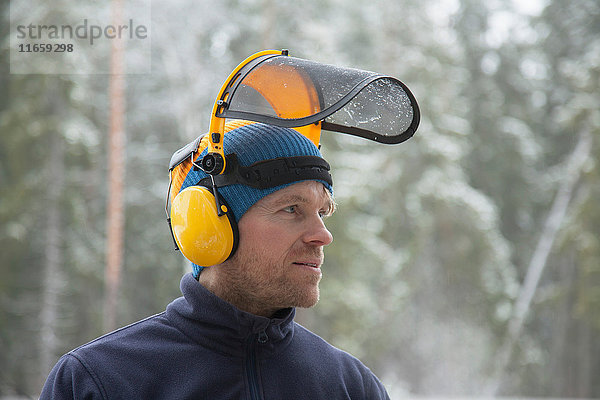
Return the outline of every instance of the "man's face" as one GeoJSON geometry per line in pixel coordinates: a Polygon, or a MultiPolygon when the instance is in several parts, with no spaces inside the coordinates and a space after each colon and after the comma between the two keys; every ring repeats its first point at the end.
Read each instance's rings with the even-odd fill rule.
{"type": "Polygon", "coordinates": [[[256,203],[243,215],[238,224],[240,237],[239,246],[234,256],[224,264],[215,268],[225,267],[228,277],[231,300],[248,303],[241,308],[257,313],[269,314],[279,309],[289,307],[312,307],[319,299],[319,282],[322,276],[320,268],[323,262],[323,247],[331,243],[333,239],[331,234],[324,225],[323,218],[333,212],[333,202],[329,193],[320,182],[312,181],[302,181],[289,186],[265,197],[256,203]]]}

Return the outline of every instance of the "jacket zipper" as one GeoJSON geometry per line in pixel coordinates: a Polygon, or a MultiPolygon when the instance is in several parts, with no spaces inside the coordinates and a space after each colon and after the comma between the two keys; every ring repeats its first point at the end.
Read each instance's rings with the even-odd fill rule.
{"type": "Polygon", "coordinates": [[[258,369],[256,357],[257,349],[257,342],[263,344],[269,339],[264,329],[257,334],[250,336],[248,340],[248,355],[246,359],[246,369],[250,392],[250,400],[261,400],[258,378],[258,369]]]}

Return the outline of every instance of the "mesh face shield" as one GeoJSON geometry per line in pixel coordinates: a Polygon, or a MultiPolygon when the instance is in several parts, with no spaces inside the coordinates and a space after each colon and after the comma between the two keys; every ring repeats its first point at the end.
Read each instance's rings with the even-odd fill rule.
{"type": "Polygon", "coordinates": [[[284,53],[266,52],[255,57],[250,57],[234,71],[224,86],[217,100],[213,117],[243,119],[296,129],[318,145],[321,129],[345,133],[388,144],[400,143],[411,137],[418,127],[420,116],[416,100],[408,88],[399,79],[368,71],[334,66],[288,56],[284,53]]]}

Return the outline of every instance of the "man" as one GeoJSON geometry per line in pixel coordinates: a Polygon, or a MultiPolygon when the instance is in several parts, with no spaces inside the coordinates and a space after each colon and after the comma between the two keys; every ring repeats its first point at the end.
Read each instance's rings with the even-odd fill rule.
{"type": "MultiPolygon", "coordinates": [[[[194,265],[194,272],[184,276],[181,282],[182,297],[169,304],[165,312],[103,336],[64,355],[51,372],[44,387],[41,398],[131,399],[135,398],[202,399],[387,399],[387,393],[375,375],[356,358],[332,346],[294,321],[295,307],[311,307],[318,302],[324,247],[333,241],[322,220],[334,210],[330,175],[318,149],[310,140],[293,130],[257,123],[233,122],[224,136],[223,147],[230,165],[226,171],[251,171],[230,181],[235,182],[248,178],[254,170],[258,182],[269,174],[264,165],[277,165],[265,160],[302,160],[308,163],[283,173],[278,166],[270,171],[281,180],[277,186],[231,183],[216,188],[225,208],[230,210],[239,235],[239,243],[226,260],[219,264],[205,267],[194,265]]],[[[203,140],[197,153],[173,166],[171,202],[186,189],[209,181],[211,190],[216,181],[196,166],[207,150],[203,140]]]]}

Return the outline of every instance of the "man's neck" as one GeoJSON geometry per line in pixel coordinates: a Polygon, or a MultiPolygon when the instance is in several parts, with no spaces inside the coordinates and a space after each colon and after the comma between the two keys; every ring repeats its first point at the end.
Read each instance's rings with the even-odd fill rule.
{"type": "Polygon", "coordinates": [[[236,285],[232,283],[227,279],[223,279],[228,275],[215,270],[220,267],[216,267],[205,268],[199,276],[198,281],[202,285],[213,294],[243,311],[259,316],[271,318],[280,308],[270,307],[262,303],[257,299],[253,299],[236,289],[236,285]]]}

